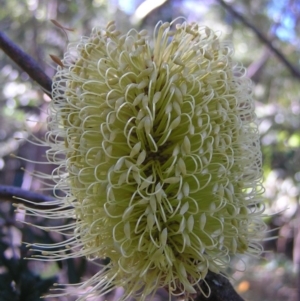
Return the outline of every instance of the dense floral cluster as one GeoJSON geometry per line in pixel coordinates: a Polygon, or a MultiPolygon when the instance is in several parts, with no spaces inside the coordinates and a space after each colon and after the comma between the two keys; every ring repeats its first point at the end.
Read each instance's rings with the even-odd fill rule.
{"type": "Polygon", "coordinates": [[[256,125],[250,80],[245,77],[243,68],[233,64],[231,47],[219,41],[218,35],[209,28],[183,22],[179,24],[158,23],[151,38],[145,30],[139,32],[132,30],[123,36],[112,21],[105,29],[95,28],[89,37],[83,37],[78,44],[71,44],[53,80],[53,98],[49,112],[49,130],[45,141],[51,148],[47,153],[48,161],[58,165],[51,177],[58,183],[54,188],[65,192],[65,196],[57,200],[58,209],[40,211],[28,209],[31,213],[57,219],[67,217],[74,218],[74,224],[54,228],[38,227],[67,234],[69,239],[35,256],[43,260],[59,260],[70,257],[85,256],[91,260],[108,257],[111,261],[93,277],[78,285],[85,293],[77,300],[84,300],[91,295],[101,295],[121,285],[124,289],[122,300],[130,296],[142,300],[162,286],[171,294],[187,298],[195,293],[200,280],[204,279],[209,270],[219,274],[229,266],[231,256],[238,253],[260,254],[261,248],[258,242],[264,229],[264,225],[261,218],[263,207],[260,195],[262,171],[258,130],[256,125]]]}

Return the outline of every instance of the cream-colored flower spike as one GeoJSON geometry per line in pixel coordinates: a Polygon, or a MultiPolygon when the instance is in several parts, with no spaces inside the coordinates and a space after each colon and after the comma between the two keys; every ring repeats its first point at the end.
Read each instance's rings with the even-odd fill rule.
{"type": "Polygon", "coordinates": [[[250,83],[243,68],[233,64],[231,47],[220,42],[217,34],[209,28],[183,22],[179,24],[158,23],[151,38],[145,30],[139,32],[131,30],[123,36],[111,21],[105,29],[94,28],[90,37],[84,37],[76,44],[71,44],[53,80],[53,99],[49,111],[49,129],[45,142],[51,148],[47,153],[48,160],[58,165],[52,177],[57,183],[54,189],[63,191],[66,195],[55,202],[61,209],[36,210],[28,209],[29,213],[52,219],[74,218],[74,223],[56,228],[38,227],[67,234],[68,240],[52,246],[35,245],[46,250],[35,256],[42,260],[61,260],[70,257],[85,256],[89,259],[109,258],[110,262],[93,277],[79,284],[79,290],[86,292],[77,300],[85,300],[89,296],[103,295],[118,286],[124,287],[123,300],[130,296],[142,301],[159,288],[165,288],[169,293],[186,299],[194,294],[209,270],[218,273],[224,272],[229,265],[231,256],[239,253],[260,254],[262,250],[258,242],[265,227],[262,221],[263,204],[260,195],[262,191],[262,168],[258,129],[255,123],[254,105],[250,83]]]}

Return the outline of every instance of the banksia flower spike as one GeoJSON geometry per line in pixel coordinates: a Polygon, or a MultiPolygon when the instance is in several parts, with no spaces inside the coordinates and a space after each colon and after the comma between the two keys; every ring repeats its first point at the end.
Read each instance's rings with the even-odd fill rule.
{"type": "Polygon", "coordinates": [[[80,284],[79,289],[85,292],[78,300],[85,300],[88,296],[103,295],[118,286],[124,287],[123,300],[130,296],[142,301],[159,288],[166,288],[169,294],[187,299],[195,293],[208,272],[225,273],[234,254],[259,255],[262,251],[259,243],[264,227],[261,217],[264,209],[260,195],[262,191],[262,174],[261,155],[250,82],[243,68],[233,63],[231,47],[219,41],[218,35],[209,28],[183,22],[179,24],[158,23],[151,38],[145,30],[139,32],[132,30],[123,36],[111,21],[105,29],[95,28],[89,37],[84,37],[76,44],[70,44],[53,80],[53,100],[50,106],[46,144],[51,147],[47,154],[48,161],[57,165],[52,177],[56,182],[54,189],[63,191],[66,196],[57,199],[57,207],[42,211],[28,208],[29,213],[53,219],[73,218],[75,223],[56,228],[37,226],[42,229],[64,233],[69,239],[54,246],[34,245],[45,250],[35,257],[42,260],[59,260],[71,257],[85,256],[89,259],[110,258],[109,262],[93,277],[80,284]]]}

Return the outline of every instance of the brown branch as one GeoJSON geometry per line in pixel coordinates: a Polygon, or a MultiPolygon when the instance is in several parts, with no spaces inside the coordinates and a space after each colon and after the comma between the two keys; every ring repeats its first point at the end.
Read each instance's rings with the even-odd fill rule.
{"type": "Polygon", "coordinates": [[[254,32],[260,41],[264,43],[277,57],[289,70],[291,74],[300,79],[300,70],[293,65],[293,64],[289,62],[283,53],[273,45],[271,41],[257,28],[245,18],[237,11],[230,5],[229,5],[222,0],[217,0],[224,8],[240,21],[254,32]]]}
{"type": "MultiPolygon", "coordinates": [[[[209,271],[205,279],[210,288],[211,292],[210,296],[207,299],[204,295],[200,294],[193,300],[197,301],[244,301],[244,300],[235,290],[231,284],[229,280],[220,274],[216,274],[210,271],[209,271]]],[[[205,293],[208,293],[207,290],[206,284],[202,283],[201,287],[205,293]]]]}
{"type": "Polygon", "coordinates": [[[29,191],[24,189],[12,186],[2,185],[0,185],[0,200],[9,201],[17,203],[20,203],[32,208],[46,208],[48,209],[52,207],[54,208],[57,207],[50,204],[55,200],[53,197],[47,196],[34,192],[29,191]],[[26,202],[26,200],[36,203],[36,205],[26,202]],[[44,205],[47,204],[47,206],[44,205]]]}
{"type": "Polygon", "coordinates": [[[43,88],[45,93],[51,97],[52,81],[45,73],[34,59],[23,51],[20,47],[15,44],[2,32],[0,30],[0,48],[23,70],[35,81],[43,88]]]}

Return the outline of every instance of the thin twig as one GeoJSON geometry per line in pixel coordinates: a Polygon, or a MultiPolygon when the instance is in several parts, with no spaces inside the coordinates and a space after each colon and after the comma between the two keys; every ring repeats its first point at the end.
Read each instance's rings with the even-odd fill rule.
{"type": "Polygon", "coordinates": [[[20,47],[15,44],[2,32],[0,30],[0,48],[23,70],[35,81],[42,87],[45,93],[51,97],[52,81],[45,73],[34,59],[23,51],[20,47]]]}
{"type": "Polygon", "coordinates": [[[293,64],[289,62],[283,53],[273,45],[271,41],[257,28],[252,24],[238,12],[230,5],[229,5],[222,0],[217,0],[222,6],[240,21],[254,32],[260,41],[264,43],[277,57],[289,70],[291,74],[300,79],[300,70],[293,65],[293,64]]]}
{"type": "MultiPolygon", "coordinates": [[[[17,187],[4,185],[0,185],[0,200],[8,201],[25,204],[26,206],[34,208],[38,207],[39,208],[46,208],[45,204],[47,204],[47,208],[48,210],[51,206],[51,202],[55,201],[55,199],[49,196],[46,196],[39,193],[33,192],[26,190],[17,187]],[[26,199],[27,200],[31,202],[36,203],[36,206],[31,203],[26,202],[26,199]],[[38,205],[40,204],[44,204],[45,205],[38,205]]],[[[57,206],[52,206],[55,207],[57,206]]]]}

